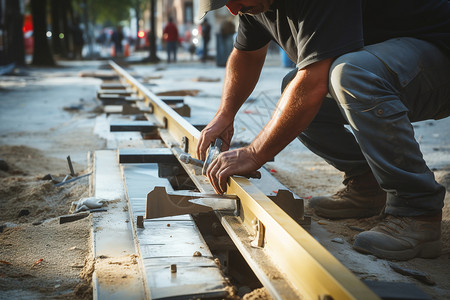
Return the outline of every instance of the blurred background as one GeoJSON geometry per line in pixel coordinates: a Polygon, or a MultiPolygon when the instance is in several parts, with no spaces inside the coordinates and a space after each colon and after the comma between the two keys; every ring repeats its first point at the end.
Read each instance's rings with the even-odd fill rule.
{"type": "MultiPolygon", "coordinates": [[[[153,62],[160,61],[159,51],[165,51],[166,47],[163,30],[171,18],[178,30],[178,53],[191,60],[213,61],[219,66],[224,66],[227,58],[232,49],[238,18],[233,17],[225,7],[209,13],[201,20],[197,13],[198,0],[0,0],[0,66],[3,74],[16,66],[28,64],[46,66],[54,65],[59,60],[71,60],[108,59],[112,58],[153,62]],[[205,19],[209,25],[205,26],[205,19]]],[[[270,46],[272,52],[280,53],[278,48],[275,44],[270,46]]]]}

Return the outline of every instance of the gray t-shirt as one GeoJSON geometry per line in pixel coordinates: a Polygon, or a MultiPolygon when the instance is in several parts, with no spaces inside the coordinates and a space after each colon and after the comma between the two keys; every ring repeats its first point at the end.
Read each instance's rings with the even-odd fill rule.
{"type": "Polygon", "coordinates": [[[235,43],[237,49],[247,51],[259,49],[272,40],[279,44],[284,50],[292,61],[296,62],[298,68],[302,68],[308,65],[321,60],[342,55],[348,52],[354,51],[364,46],[384,41],[391,38],[405,36],[418,38],[427,40],[437,45],[450,54],[450,2],[446,0],[275,0],[270,11],[255,16],[240,15],[238,33],[235,43]]]}

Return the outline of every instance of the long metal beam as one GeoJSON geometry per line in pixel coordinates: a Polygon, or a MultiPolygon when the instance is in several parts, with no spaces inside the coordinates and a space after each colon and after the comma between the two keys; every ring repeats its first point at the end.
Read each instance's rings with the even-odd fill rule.
{"type": "MultiPolygon", "coordinates": [[[[291,218],[260,190],[247,179],[240,177],[232,177],[229,181],[227,193],[237,195],[241,203],[241,210],[239,218],[223,215],[221,221],[227,231],[243,254],[264,285],[283,277],[289,285],[284,293],[282,284],[268,286],[268,292],[276,299],[285,299],[292,296],[291,290],[304,299],[380,299],[375,294],[307,232],[291,218]],[[266,272],[258,270],[257,263],[252,257],[252,248],[256,254],[263,252],[272,262],[268,262],[276,268],[276,278],[266,272]],[[249,243],[248,234],[255,236],[254,242],[249,243]]],[[[109,63],[115,70],[140,96],[145,98],[145,103],[151,108],[153,116],[162,124],[173,140],[172,145],[194,155],[200,132],[179,115],[171,108],[114,62],[109,63]]],[[[207,184],[204,180],[198,179],[199,175],[188,172],[193,177],[196,184],[207,184]]],[[[199,190],[211,190],[211,187],[203,187],[199,190]]]]}
{"type": "Polygon", "coordinates": [[[110,60],[110,64],[113,68],[135,91],[139,97],[143,97],[145,100],[145,105],[149,107],[153,117],[163,125],[165,129],[167,129],[175,140],[181,145],[187,141],[187,145],[184,150],[192,155],[195,155],[195,151],[200,132],[191,124],[185,119],[177,113],[168,105],[156,95],[150,91],[143,85],[122,68],[114,62],[110,60]]]}

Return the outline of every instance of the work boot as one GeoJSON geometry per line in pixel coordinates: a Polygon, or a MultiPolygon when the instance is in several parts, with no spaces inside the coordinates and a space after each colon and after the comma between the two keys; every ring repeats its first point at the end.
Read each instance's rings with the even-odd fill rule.
{"type": "Polygon", "coordinates": [[[340,190],[335,194],[331,196],[322,196],[310,198],[309,207],[313,208],[317,215],[323,217],[330,219],[359,218],[369,217],[380,214],[386,203],[386,193],[382,190],[371,172],[370,172],[344,180],[346,187],[340,190]]]}
{"type": "Polygon", "coordinates": [[[354,249],[360,252],[374,255],[380,258],[395,260],[408,260],[416,257],[427,258],[435,258],[440,255],[441,247],[441,214],[432,216],[406,217],[387,215],[385,219],[378,225],[369,231],[362,232],[356,236],[353,246],[354,249]]]}

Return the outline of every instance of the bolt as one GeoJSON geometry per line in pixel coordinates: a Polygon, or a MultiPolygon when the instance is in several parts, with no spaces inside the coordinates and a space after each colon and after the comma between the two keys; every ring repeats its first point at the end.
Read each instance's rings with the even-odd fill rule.
{"type": "Polygon", "coordinates": [[[171,273],[177,273],[177,265],[176,264],[172,264],[171,263],[170,268],[171,273]]]}

